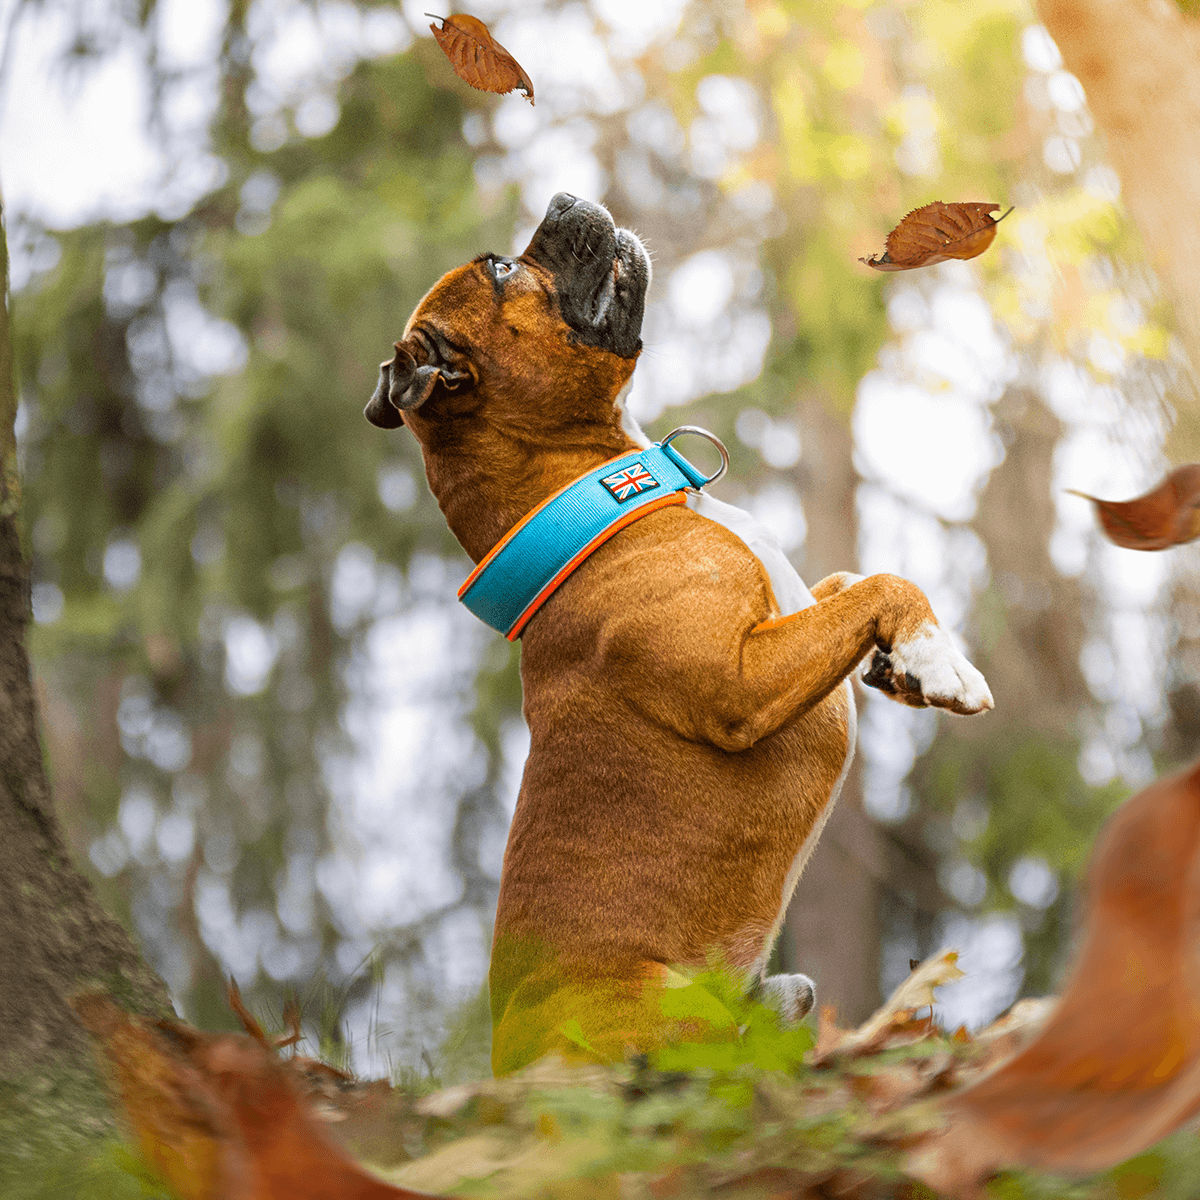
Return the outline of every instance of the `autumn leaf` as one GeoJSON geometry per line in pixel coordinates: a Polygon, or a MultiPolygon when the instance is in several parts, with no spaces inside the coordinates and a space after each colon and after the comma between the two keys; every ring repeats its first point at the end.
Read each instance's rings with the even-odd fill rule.
{"type": "Polygon", "coordinates": [[[522,89],[532,106],[535,102],[533,85],[521,67],[505,48],[493,39],[485,24],[477,18],[466,14],[442,17],[428,13],[424,14],[442,23],[441,27],[431,24],[430,28],[458,76],[475,89],[501,94],[522,89]]]}
{"type": "Polygon", "coordinates": [[[89,992],[74,997],[70,1002],[81,1023],[98,1041],[107,1070],[134,1141],[145,1161],[174,1188],[181,1200],[211,1200],[231,1186],[224,1150],[234,1130],[203,1081],[158,1023],[128,1016],[103,992],[89,992]]]}
{"type": "Polygon", "coordinates": [[[71,1003],[81,1023],[95,1037],[132,1135],[142,1154],[182,1200],[345,1200],[414,1200],[423,1195],[371,1177],[330,1140],[307,1097],[302,1069],[276,1058],[272,1044],[239,1000],[239,1016],[253,1025],[258,1035],[206,1034],[176,1020],[147,1020],[124,1013],[105,993],[91,992],[76,996],[71,1003]]]}
{"type": "Polygon", "coordinates": [[[1125,502],[1106,501],[1069,488],[1070,493],[1092,501],[1103,530],[1109,539],[1118,546],[1138,550],[1160,550],[1191,541],[1200,535],[1200,464],[1189,464],[1172,471],[1157,488],[1142,496],[1125,502]]]}
{"type": "Polygon", "coordinates": [[[994,220],[989,214],[1000,208],[1000,204],[981,202],[951,203],[936,201],[908,213],[887,238],[885,253],[881,257],[858,260],[879,271],[900,271],[939,263],[952,259],[970,259],[984,252],[994,239],[997,224],[1012,212],[1012,208],[994,220]]]}
{"type": "Polygon", "coordinates": [[[931,1019],[917,1020],[919,1010],[932,1007],[935,1002],[934,989],[963,977],[964,973],[957,965],[957,951],[944,950],[915,967],[894,991],[881,1008],[855,1031],[838,1030],[833,1020],[832,1010],[824,1009],[820,1015],[817,1044],[812,1055],[813,1063],[820,1063],[835,1055],[860,1055],[877,1051],[886,1045],[919,1040],[933,1031],[931,1019]]]}
{"type": "Polygon", "coordinates": [[[1151,785],[1121,807],[1100,834],[1089,867],[1085,892],[1083,938],[1063,992],[1040,1031],[1019,1053],[977,1083],[943,1102],[948,1129],[914,1156],[912,1171],[939,1191],[964,1196],[999,1167],[1013,1165],[1060,1173],[1083,1174],[1105,1169],[1141,1153],[1200,1113],[1200,772],[1200,763],[1151,785]]]}

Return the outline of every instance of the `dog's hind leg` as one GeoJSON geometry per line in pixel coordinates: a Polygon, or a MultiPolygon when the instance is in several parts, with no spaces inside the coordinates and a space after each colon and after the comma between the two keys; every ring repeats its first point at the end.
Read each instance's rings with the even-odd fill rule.
{"type": "Polygon", "coordinates": [[[815,983],[806,975],[795,973],[768,976],[756,982],[750,993],[750,997],[759,1001],[778,1014],[786,1024],[797,1024],[812,1011],[815,1001],[815,983]]]}

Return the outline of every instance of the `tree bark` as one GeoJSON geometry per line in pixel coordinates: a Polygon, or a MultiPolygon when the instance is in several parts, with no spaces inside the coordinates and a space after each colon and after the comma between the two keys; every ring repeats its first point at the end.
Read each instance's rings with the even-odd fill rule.
{"type": "MultiPolygon", "coordinates": [[[[834,1006],[844,1024],[863,1021],[881,1002],[881,950],[880,905],[888,890],[886,835],[862,810],[860,761],[856,761],[843,787],[842,793],[799,883],[788,910],[778,950],[784,969],[809,974],[817,984],[817,1004],[834,1006]]],[[[802,573],[810,584],[837,570],[856,570],[855,496],[859,478],[852,465],[852,439],[847,423],[831,415],[817,398],[806,400],[797,416],[805,445],[801,480],[809,525],[802,573]]]]}
{"type": "Polygon", "coordinates": [[[90,884],[69,856],[54,812],[39,739],[37,710],[25,640],[30,610],[29,572],[22,553],[18,521],[19,497],[15,443],[16,406],[7,297],[7,247],[0,222],[0,964],[0,1193],[6,1173],[36,1170],[34,1162],[49,1153],[77,1148],[87,1139],[112,1130],[112,1117],[94,1069],[89,1040],[66,1003],[71,994],[88,987],[104,987],[125,1007],[146,1014],[164,1015],[172,1011],[166,987],[142,958],[123,928],[101,908],[90,884]]]}
{"type": "MultiPolygon", "coordinates": [[[[1200,203],[1200,23],[1167,0],[1038,0],[1037,11],[1060,51],[1066,68],[1079,79],[1121,181],[1125,203],[1139,228],[1150,259],[1173,306],[1180,336],[1194,369],[1200,370],[1200,203]]],[[[1174,437],[1175,453],[1200,458],[1200,413],[1182,410],[1174,437]]]]}

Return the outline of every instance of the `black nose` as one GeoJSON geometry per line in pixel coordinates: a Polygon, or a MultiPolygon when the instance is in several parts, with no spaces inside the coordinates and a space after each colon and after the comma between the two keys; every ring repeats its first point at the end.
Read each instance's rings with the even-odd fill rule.
{"type": "Polygon", "coordinates": [[[551,200],[547,208],[546,217],[551,218],[559,217],[574,205],[577,201],[577,197],[567,192],[558,192],[551,200]]]}

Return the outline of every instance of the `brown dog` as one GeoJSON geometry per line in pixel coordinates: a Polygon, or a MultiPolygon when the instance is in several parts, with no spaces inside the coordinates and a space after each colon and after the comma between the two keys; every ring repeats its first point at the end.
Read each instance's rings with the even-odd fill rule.
{"type": "MultiPolygon", "coordinates": [[[[533,739],[504,861],[490,972],[494,1070],[508,1072],[551,1050],[610,1058],[681,1035],[734,1036],[729,1014],[672,968],[723,960],[790,1020],[802,1018],[814,1001],[806,976],[765,976],[766,962],[792,891],[846,774],[856,738],[850,672],[874,650],[866,681],[905,703],[973,714],[993,705],[987,685],[939,626],[922,591],[899,577],[834,575],[808,590],[747,515],[702,495],[645,515],[604,542],[564,580],[523,629],[524,711],[533,739]]],[[[477,563],[532,510],[583,474],[648,444],[622,407],[637,357],[650,263],[639,241],[598,206],[559,193],[520,259],[485,254],[442,278],[418,305],[365,413],[382,428],[406,424],[421,444],[428,482],[458,540],[477,563]]]]}

